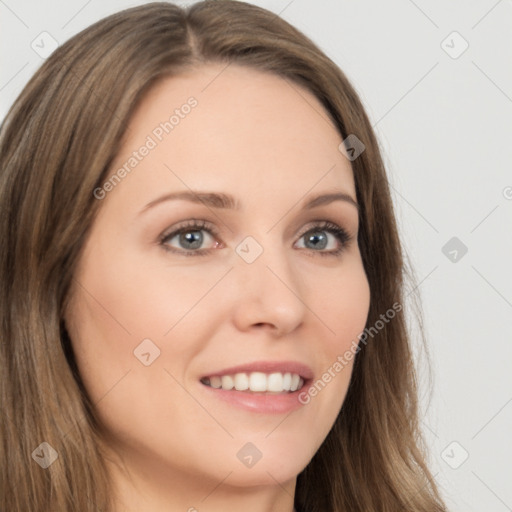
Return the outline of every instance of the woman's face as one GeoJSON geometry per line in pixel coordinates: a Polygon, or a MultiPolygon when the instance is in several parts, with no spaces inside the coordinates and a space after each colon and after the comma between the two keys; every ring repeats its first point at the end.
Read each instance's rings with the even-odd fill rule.
{"type": "Polygon", "coordinates": [[[342,140],[323,107],[311,93],[279,77],[231,64],[206,66],[163,81],[149,91],[131,119],[125,141],[113,165],[111,181],[94,192],[101,205],[77,267],[66,321],[80,373],[114,449],[133,474],[185,481],[224,483],[236,486],[272,485],[294,481],[325,439],[342,406],[351,375],[353,360],[346,361],[340,371],[338,362],[364,328],[369,308],[370,293],[357,242],[358,208],[348,200],[321,201],[309,208],[305,206],[314,196],[340,193],[356,200],[351,164],[338,148],[342,140]],[[318,379],[324,383],[314,396],[306,392],[318,379]],[[345,230],[351,240],[337,234],[332,228],[345,230]],[[193,199],[201,192],[204,203],[193,199]]]}

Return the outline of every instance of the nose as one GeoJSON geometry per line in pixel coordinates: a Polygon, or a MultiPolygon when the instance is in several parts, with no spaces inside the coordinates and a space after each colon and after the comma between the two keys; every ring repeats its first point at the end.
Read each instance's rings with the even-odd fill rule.
{"type": "Polygon", "coordinates": [[[282,336],[295,330],[301,325],[308,308],[305,302],[304,291],[300,278],[294,270],[289,257],[285,252],[284,247],[273,249],[265,248],[260,256],[252,264],[237,255],[232,277],[236,282],[233,299],[234,309],[234,322],[240,331],[247,331],[255,328],[262,329],[267,329],[275,336],[282,336]]]}

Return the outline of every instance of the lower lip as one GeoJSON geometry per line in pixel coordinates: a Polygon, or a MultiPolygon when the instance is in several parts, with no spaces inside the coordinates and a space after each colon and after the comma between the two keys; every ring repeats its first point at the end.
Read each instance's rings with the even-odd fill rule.
{"type": "Polygon", "coordinates": [[[226,390],[219,388],[215,388],[206,385],[200,382],[201,387],[209,394],[218,398],[234,406],[251,412],[271,414],[279,414],[288,413],[298,409],[304,405],[299,400],[299,394],[307,388],[306,381],[302,388],[294,392],[276,394],[246,391],[226,390]]]}

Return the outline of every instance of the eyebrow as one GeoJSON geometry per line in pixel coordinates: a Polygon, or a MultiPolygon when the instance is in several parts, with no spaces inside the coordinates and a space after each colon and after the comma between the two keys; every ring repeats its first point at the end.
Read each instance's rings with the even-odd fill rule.
{"type": "MultiPolygon", "coordinates": [[[[232,196],[228,194],[217,192],[189,191],[180,191],[163,195],[147,204],[140,213],[144,212],[160,203],[173,200],[184,200],[205,205],[212,208],[221,209],[232,209],[238,211],[241,209],[240,203],[232,196]]],[[[335,192],[316,195],[303,204],[302,208],[308,210],[331,203],[335,201],[343,201],[353,205],[359,212],[359,204],[349,194],[342,192],[335,192]]]]}

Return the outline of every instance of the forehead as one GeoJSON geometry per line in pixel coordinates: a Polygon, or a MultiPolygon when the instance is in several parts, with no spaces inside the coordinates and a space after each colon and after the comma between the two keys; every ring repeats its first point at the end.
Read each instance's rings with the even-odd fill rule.
{"type": "Polygon", "coordinates": [[[114,163],[114,167],[124,165],[136,150],[144,145],[152,146],[145,157],[136,163],[137,172],[131,172],[127,182],[142,194],[156,187],[162,190],[166,184],[172,189],[193,189],[230,190],[234,195],[244,194],[256,197],[260,191],[279,196],[282,192],[298,198],[308,193],[335,187],[354,194],[354,184],[351,164],[337,148],[343,139],[319,100],[309,91],[287,79],[272,74],[233,64],[207,64],[158,81],[145,95],[132,116],[124,143],[114,163]]]}

